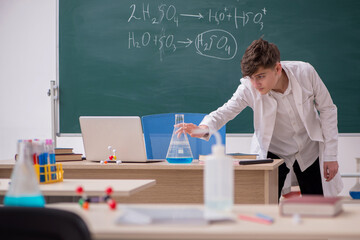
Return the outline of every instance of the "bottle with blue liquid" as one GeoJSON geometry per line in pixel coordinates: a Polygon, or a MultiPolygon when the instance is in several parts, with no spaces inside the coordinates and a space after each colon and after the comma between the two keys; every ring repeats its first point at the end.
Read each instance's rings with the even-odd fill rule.
{"type": "Polygon", "coordinates": [[[45,201],[43,196],[39,188],[38,182],[35,171],[33,165],[33,156],[34,154],[32,142],[31,140],[25,140],[18,142],[19,146],[18,159],[14,167],[11,177],[11,181],[7,192],[4,199],[4,206],[40,207],[44,207],[45,201]]]}
{"type": "MultiPolygon", "coordinates": [[[[167,154],[166,159],[169,163],[182,164],[188,164],[192,162],[193,161],[193,157],[191,149],[186,133],[177,134],[176,132],[179,128],[178,127],[174,127],[174,128],[167,154]]],[[[175,114],[175,125],[180,124],[184,124],[184,114],[175,114]]]]}
{"type": "Polygon", "coordinates": [[[53,139],[47,139],[44,141],[38,141],[33,143],[37,144],[35,146],[37,150],[36,153],[38,156],[38,160],[40,176],[39,182],[42,183],[48,182],[51,180],[55,180],[57,179],[56,172],[56,162],[55,157],[54,146],[52,140],[53,139]],[[45,171],[45,168],[47,168],[47,171],[45,171]]]}
{"type": "Polygon", "coordinates": [[[51,176],[51,180],[56,180],[57,176],[56,175],[56,168],[55,163],[56,165],[55,154],[54,147],[52,139],[46,139],[45,144],[45,149],[47,153],[47,164],[50,164],[51,168],[50,166],[51,176]]]}
{"type": "Polygon", "coordinates": [[[39,174],[40,172],[39,179],[40,183],[46,182],[45,181],[45,166],[47,163],[47,153],[45,149],[45,144],[43,140],[34,140],[33,142],[33,146],[34,156],[36,156],[36,161],[35,159],[34,164],[38,164],[39,166],[39,174]]]}
{"type": "MultiPolygon", "coordinates": [[[[360,188],[359,177],[356,177],[356,182],[354,186],[350,189],[349,194],[353,199],[360,199],[360,188]]],[[[357,158],[357,173],[360,173],[360,158],[357,158]]]]}

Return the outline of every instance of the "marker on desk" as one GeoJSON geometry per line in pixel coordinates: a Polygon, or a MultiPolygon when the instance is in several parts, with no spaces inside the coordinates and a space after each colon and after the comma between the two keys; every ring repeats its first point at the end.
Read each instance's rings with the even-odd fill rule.
{"type": "Polygon", "coordinates": [[[271,217],[261,213],[256,213],[256,216],[260,218],[264,219],[271,222],[274,222],[274,218],[271,217]]]}
{"type": "Polygon", "coordinates": [[[242,220],[254,222],[262,224],[270,225],[274,222],[263,218],[251,216],[243,215],[238,215],[238,218],[242,220]]]}

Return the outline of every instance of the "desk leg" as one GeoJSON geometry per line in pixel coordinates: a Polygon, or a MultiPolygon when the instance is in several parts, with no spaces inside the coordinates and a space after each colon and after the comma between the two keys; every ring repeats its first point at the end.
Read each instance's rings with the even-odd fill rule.
{"type": "Polygon", "coordinates": [[[278,204],[278,168],[274,169],[276,170],[269,171],[265,171],[264,174],[264,184],[265,188],[264,189],[265,200],[265,204],[278,204]]]}

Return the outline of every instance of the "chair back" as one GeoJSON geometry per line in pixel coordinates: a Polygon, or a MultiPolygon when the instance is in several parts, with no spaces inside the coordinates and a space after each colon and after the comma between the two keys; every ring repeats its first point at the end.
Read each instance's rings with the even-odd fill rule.
{"type": "MultiPolygon", "coordinates": [[[[142,117],[142,125],[144,134],[146,150],[148,159],[165,159],[172,135],[174,127],[175,121],[175,114],[184,114],[184,123],[193,123],[199,125],[202,120],[206,115],[202,113],[166,113],[164,114],[159,114],[147,115],[142,117]]],[[[211,146],[216,143],[215,136],[213,136],[207,141],[197,138],[193,138],[188,135],[188,137],[193,156],[194,159],[198,159],[200,155],[206,155],[211,153],[211,146]]],[[[226,126],[225,124],[219,131],[222,140],[222,144],[226,145],[225,144],[226,126]]]]}
{"type": "Polygon", "coordinates": [[[58,209],[31,207],[0,207],[0,233],[1,239],[24,240],[22,239],[33,240],[47,240],[51,239],[62,240],[91,240],[91,236],[88,228],[83,219],[73,212],[58,209]]]}

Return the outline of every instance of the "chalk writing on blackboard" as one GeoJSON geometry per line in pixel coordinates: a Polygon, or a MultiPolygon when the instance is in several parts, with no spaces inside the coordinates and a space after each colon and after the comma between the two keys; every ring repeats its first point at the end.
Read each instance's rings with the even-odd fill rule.
{"type": "Polygon", "coordinates": [[[212,29],[214,30],[209,30],[199,34],[198,35],[195,41],[195,45],[196,47],[197,53],[203,56],[208,57],[214,58],[222,60],[229,60],[234,58],[237,52],[237,43],[235,37],[230,33],[224,30],[218,29],[212,29]]]}
{"type": "Polygon", "coordinates": [[[181,27],[182,19],[193,19],[193,21],[201,21],[210,24],[214,24],[214,29],[199,32],[195,37],[185,37],[185,39],[178,39],[175,34],[168,32],[166,28],[162,25],[157,33],[146,31],[141,33],[133,31],[128,32],[128,49],[139,49],[149,47],[156,47],[160,53],[160,61],[163,61],[164,54],[175,53],[178,48],[187,48],[194,45],[194,51],[201,56],[222,60],[231,60],[237,55],[237,41],[231,32],[221,28],[222,24],[227,24],[232,23],[234,31],[251,24],[257,25],[260,32],[264,27],[263,17],[268,13],[265,7],[257,12],[240,10],[236,7],[225,7],[220,10],[206,9],[204,13],[198,12],[193,13],[187,12],[179,12],[174,4],[160,4],[156,6],[152,6],[148,3],[143,3],[139,5],[135,4],[130,4],[130,15],[127,22],[138,22],[147,23],[153,25],[159,25],[164,23],[173,24],[177,28],[181,27]]]}

